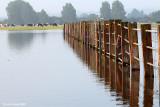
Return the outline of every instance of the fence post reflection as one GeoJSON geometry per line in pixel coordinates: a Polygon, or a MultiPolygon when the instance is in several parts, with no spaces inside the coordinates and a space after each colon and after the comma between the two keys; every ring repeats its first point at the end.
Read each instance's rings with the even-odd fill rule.
{"type": "Polygon", "coordinates": [[[130,67],[129,67],[125,66],[127,67],[122,67],[122,100],[124,101],[123,104],[127,105],[129,103],[130,93],[130,67]]]}
{"type": "Polygon", "coordinates": [[[152,107],[153,105],[153,87],[154,79],[152,78],[144,78],[144,85],[143,98],[143,106],[146,107],[152,107]]]}
{"type": "Polygon", "coordinates": [[[139,101],[139,88],[140,76],[139,78],[140,74],[139,76],[140,72],[141,71],[133,71],[131,72],[130,87],[130,107],[139,107],[139,103],[138,105],[139,101]]]}

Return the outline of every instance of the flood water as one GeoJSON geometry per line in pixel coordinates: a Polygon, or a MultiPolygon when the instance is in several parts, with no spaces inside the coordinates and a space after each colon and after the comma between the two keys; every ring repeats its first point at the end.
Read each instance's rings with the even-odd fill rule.
{"type": "MultiPolygon", "coordinates": [[[[0,102],[0,107],[68,107],[102,107],[127,106],[136,107],[140,106],[151,107],[151,106],[158,107],[159,105],[159,90],[158,71],[155,70],[155,79],[143,79],[143,68],[141,63],[141,68],[140,72],[134,72],[130,73],[129,67],[122,68],[122,66],[105,56],[98,53],[96,50],[87,48],[86,46],[76,40],[69,38],[64,38],[63,34],[63,30],[33,30],[29,31],[1,31],[0,34],[0,102]],[[140,73],[140,76],[137,75],[140,73]]],[[[141,50],[140,52],[140,58],[141,56],[141,50]]]]}

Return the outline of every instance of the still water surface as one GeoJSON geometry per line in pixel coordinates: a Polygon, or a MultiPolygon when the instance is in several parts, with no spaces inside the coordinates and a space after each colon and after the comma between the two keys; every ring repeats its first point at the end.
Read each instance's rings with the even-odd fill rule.
{"type": "Polygon", "coordinates": [[[19,104],[19,106],[32,107],[98,107],[131,106],[135,107],[138,106],[152,106],[159,107],[159,87],[158,76],[156,72],[155,78],[150,80],[144,80],[143,78],[142,63],[141,66],[140,79],[137,79],[136,73],[132,75],[128,72],[129,68],[125,67],[122,74],[122,69],[120,65],[115,63],[108,58],[101,55],[96,51],[92,49],[88,49],[80,43],[72,39],[64,39],[62,30],[34,30],[30,31],[1,31],[0,34],[0,90],[0,107],[7,106],[11,107],[15,104],[19,104]]]}

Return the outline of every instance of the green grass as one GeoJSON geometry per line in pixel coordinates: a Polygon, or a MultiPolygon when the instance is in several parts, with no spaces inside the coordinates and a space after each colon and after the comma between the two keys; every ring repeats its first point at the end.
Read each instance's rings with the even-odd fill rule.
{"type": "MultiPolygon", "coordinates": [[[[155,23],[151,23],[151,26],[154,27],[158,27],[159,24],[155,23]]],[[[138,22],[137,27],[140,27],[141,24],[150,24],[148,23],[139,23],[138,22]]]]}
{"type": "Polygon", "coordinates": [[[41,30],[54,29],[63,29],[63,25],[59,25],[57,26],[46,26],[42,27],[34,26],[32,27],[22,26],[8,27],[0,27],[0,30],[41,30]]]}

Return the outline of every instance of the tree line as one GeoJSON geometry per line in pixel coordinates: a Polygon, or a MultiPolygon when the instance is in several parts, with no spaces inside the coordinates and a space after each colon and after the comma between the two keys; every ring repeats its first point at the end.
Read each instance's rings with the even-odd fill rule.
{"type": "Polygon", "coordinates": [[[4,21],[4,23],[13,24],[13,23],[18,25],[23,24],[34,23],[32,24],[41,23],[56,23],[60,24],[64,22],[63,21],[61,17],[52,16],[52,17],[48,15],[44,9],[43,8],[40,12],[36,12],[29,3],[22,0],[16,0],[11,2],[10,2],[7,7],[6,9],[7,13],[8,19],[4,21]]]}
{"type": "Polygon", "coordinates": [[[160,21],[160,10],[158,11],[153,12],[148,15],[147,15],[142,11],[138,11],[137,9],[133,9],[127,16],[125,11],[123,3],[118,0],[113,1],[112,5],[111,7],[108,1],[102,2],[102,5],[100,9],[99,10],[100,14],[99,16],[95,14],[82,14],[78,17],[77,18],[76,10],[72,4],[71,3],[67,3],[63,6],[63,10],[61,12],[61,17],[51,16],[48,15],[44,9],[43,8],[40,12],[36,12],[29,3],[22,0],[16,0],[9,3],[6,9],[8,17],[9,18],[2,23],[6,23],[11,24],[11,23],[18,24],[37,23],[56,23],[61,24],[66,23],[64,22],[71,23],[77,21],[88,21],[103,20],[116,19],[120,19],[124,21],[137,22],[145,23],[150,21],[155,22],[160,21]]]}

